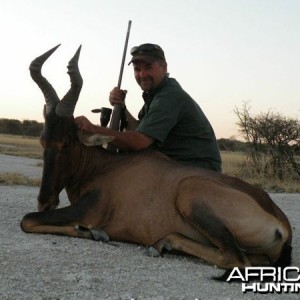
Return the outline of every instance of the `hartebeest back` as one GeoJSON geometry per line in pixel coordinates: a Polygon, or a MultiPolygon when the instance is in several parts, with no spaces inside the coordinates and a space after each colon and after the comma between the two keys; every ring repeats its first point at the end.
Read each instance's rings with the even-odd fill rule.
{"type": "Polygon", "coordinates": [[[20,225],[25,232],[58,234],[76,237],[107,241],[108,239],[142,244],[148,246],[148,255],[159,255],[164,250],[178,250],[198,257],[213,265],[226,269],[237,267],[264,265],[289,265],[291,260],[292,230],[287,217],[274,203],[266,192],[238,179],[212,171],[184,166],[157,152],[146,151],[120,154],[111,153],[101,147],[87,147],[79,141],[77,129],[74,123],[73,112],[83,83],[78,68],[79,49],[69,63],[68,70],[71,80],[71,88],[65,97],[60,101],[51,85],[41,74],[42,65],[56,47],[33,61],[30,67],[31,76],[41,89],[46,99],[45,118],[45,125],[41,138],[41,143],[44,148],[44,165],[42,181],[38,198],[39,211],[25,215],[20,225]],[[59,203],[59,194],[65,187],[71,204],[66,208],[55,209],[59,203]]]}

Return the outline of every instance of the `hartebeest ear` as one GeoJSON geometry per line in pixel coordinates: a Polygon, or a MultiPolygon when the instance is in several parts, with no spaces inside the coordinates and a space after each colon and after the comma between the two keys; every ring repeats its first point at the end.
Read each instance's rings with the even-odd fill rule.
{"type": "Polygon", "coordinates": [[[81,130],[80,129],[77,133],[77,135],[79,139],[80,142],[86,146],[99,146],[103,145],[104,146],[115,139],[115,137],[106,135],[98,134],[90,134],[85,132],[81,130]]]}

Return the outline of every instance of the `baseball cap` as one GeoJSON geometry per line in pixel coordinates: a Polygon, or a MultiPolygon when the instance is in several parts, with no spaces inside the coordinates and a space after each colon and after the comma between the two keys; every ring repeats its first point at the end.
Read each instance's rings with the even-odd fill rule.
{"type": "Polygon", "coordinates": [[[165,62],[166,62],[164,54],[164,52],[160,46],[155,44],[147,43],[145,44],[141,44],[143,45],[133,47],[130,52],[132,56],[132,58],[128,65],[136,61],[143,61],[151,63],[157,60],[161,60],[165,62]]]}

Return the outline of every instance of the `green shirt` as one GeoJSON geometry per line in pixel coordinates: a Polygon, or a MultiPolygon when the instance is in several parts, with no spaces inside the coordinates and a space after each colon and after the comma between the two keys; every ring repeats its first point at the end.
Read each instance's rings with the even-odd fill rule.
{"type": "Polygon", "coordinates": [[[166,76],[162,83],[154,90],[143,94],[145,103],[139,114],[140,122],[136,130],[156,140],[153,146],[166,155],[185,164],[216,170],[221,172],[221,158],[214,132],[209,122],[199,106],[181,87],[175,79],[166,76]]]}

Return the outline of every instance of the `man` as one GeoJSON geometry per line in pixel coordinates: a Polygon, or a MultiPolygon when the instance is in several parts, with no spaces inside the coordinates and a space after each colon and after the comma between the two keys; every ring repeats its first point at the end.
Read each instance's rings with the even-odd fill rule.
{"type": "MultiPolygon", "coordinates": [[[[128,125],[126,132],[120,132],[105,128],[96,126],[91,123],[84,117],[79,117],[75,119],[75,123],[82,129],[92,133],[97,133],[111,135],[116,138],[112,143],[121,150],[126,151],[130,151],[139,150],[151,147],[160,151],[171,158],[185,164],[213,170],[221,172],[221,158],[214,132],[208,120],[198,105],[181,87],[175,79],[169,77],[167,70],[167,64],[164,53],[160,46],[153,44],[143,44],[131,49],[132,58],[129,64],[133,64],[135,79],[143,91],[143,97],[145,102],[139,114],[139,121],[135,120],[130,113],[126,110],[128,125]]],[[[109,100],[112,105],[121,104],[125,107],[125,101],[126,91],[122,90],[118,88],[114,88],[110,94],[109,100]]]]}

